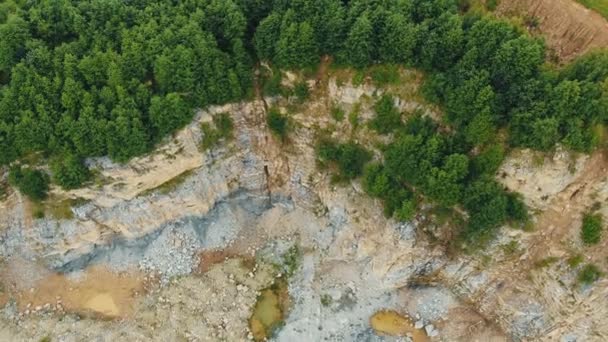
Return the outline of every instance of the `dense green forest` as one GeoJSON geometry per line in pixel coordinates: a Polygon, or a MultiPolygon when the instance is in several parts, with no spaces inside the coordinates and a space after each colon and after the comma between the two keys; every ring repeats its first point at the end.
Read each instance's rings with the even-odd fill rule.
{"type": "MultiPolygon", "coordinates": [[[[384,162],[366,167],[365,181],[368,192],[385,200],[387,212],[405,220],[412,216],[419,192],[443,206],[460,205],[471,213],[469,231],[482,234],[509,220],[525,220],[526,212],[518,197],[503,190],[493,177],[504,155],[502,144],[496,144],[499,135],[510,145],[549,151],[558,142],[575,151],[589,152],[598,146],[608,114],[608,53],[600,51],[589,54],[562,68],[546,61],[549,54],[542,39],[530,36],[522,27],[484,14],[468,11],[467,0],[130,0],[42,0],[38,1],[12,0],[0,2],[0,166],[41,151],[50,159],[54,182],[68,189],[80,186],[89,176],[83,158],[108,155],[119,163],[150,150],[157,141],[191,121],[195,108],[244,99],[251,93],[254,64],[263,60],[280,69],[316,68],[322,55],[333,55],[338,66],[363,68],[380,63],[398,64],[423,70],[427,75],[423,90],[424,96],[441,107],[446,115],[441,129],[433,122],[418,116],[404,124],[388,96],[381,98],[375,106],[377,116],[369,125],[380,134],[394,133],[395,141],[384,148],[384,162]]],[[[326,141],[320,150],[327,161],[337,163],[346,179],[360,175],[368,155],[354,145],[326,141]]],[[[276,112],[268,119],[275,132],[284,138],[288,121],[276,112]]],[[[48,181],[27,169],[13,178],[16,185],[34,177],[46,187],[48,181]]],[[[281,80],[270,79],[264,89],[274,89],[281,80]]],[[[299,97],[309,96],[304,86],[299,97]]]]}

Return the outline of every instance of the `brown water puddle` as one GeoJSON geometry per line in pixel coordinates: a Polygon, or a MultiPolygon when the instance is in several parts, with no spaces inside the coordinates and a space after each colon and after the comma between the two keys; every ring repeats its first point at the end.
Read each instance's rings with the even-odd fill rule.
{"type": "Polygon", "coordinates": [[[218,250],[204,251],[199,253],[199,262],[197,270],[198,273],[205,273],[209,271],[215,265],[223,263],[229,259],[239,259],[241,262],[243,267],[246,269],[252,270],[256,263],[255,258],[250,256],[242,255],[231,250],[226,249],[222,250],[218,250]]]}
{"type": "Polygon", "coordinates": [[[111,318],[130,316],[133,312],[134,305],[138,295],[142,294],[146,291],[144,274],[134,273],[117,274],[102,267],[92,267],[85,270],[78,279],[71,279],[62,274],[52,273],[42,278],[29,290],[22,290],[14,294],[21,312],[32,312],[38,310],[46,310],[91,313],[111,318]]]}
{"type": "Polygon", "coordinates": [[[258,298],[251,317],[249,321],[249,325],[255,341],[265,341],[271,336],[274,331],[282,325],[287,314],[290,302],[287,283],[284,279],[280,279],[269,288],[264,290],[258,298]]]}
{"type": "Polygon", "coordinates": [[[385,335],[399,337],[409,335],[414,342],[427,342],[431,340],[429,338],[422,329],[415,329],[413,322],[410,318],[395,311],[391,310],[383,310],[374,314],[370,319],[370,323],[375,332],[379,335],[385,335]]]}

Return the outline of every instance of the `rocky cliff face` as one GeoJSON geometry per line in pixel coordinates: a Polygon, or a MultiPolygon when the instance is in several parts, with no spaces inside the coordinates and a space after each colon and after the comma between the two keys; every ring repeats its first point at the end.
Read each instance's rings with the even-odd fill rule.
{"type": "MultiPolygon", "coordinates": [[[[92,161],[102,176],[102,184],[71,192],[54,191],[53,198],[84,198],[73,209],[73,218],[32,219],[27,201],[14,192],[1,204],[0,221],[3,295],[0,299],[7,303],[0,318],[0,337],[9,340],[38,340],[47,335],[62,341],[100,339],[122,341],[152,340],[237,341],[255,338],[247,322],[260,291],[278,280],[287,278],[291,305],[282,327],[273,335],[276,341],[377,341],[394,339],[379,336],[371,329],[369,318],[379,310],[390,309],[406,314],[435,341],[496,341],[528,338],[549,340],[571,334],[584,338],[605,330],[600,325],[605,300],[593,289],[574,302],[565,301],[572,289],[547,280],[567,276],[557,270],[527,280],[537,256],[525,250],[539,244],[555,248],[554,240],[543,239],[543,231],[528,233],[507,229],[489,249],[482,255],[451,257],[437,239],[437,228],[428,210],[423,210],[414,221],[403,224],[384,217],[380,203],[364,195],[358,182],[340,186],[331,184],[328,173],[317,171],[313,144],[319,131],[332,128],[335,139],[353,138],[373,149],[376,138],[364,128],[355,134],[348,120],[336,122],[329,117],[330,108],[337,103],[347,111],[358,105],[362,122],[372,117],[369,99],[380,91],[369,84],[356,87],[333,79],[312,89],[315,100],[300,106],[284,99],[266,99],[266,103],[290,110],[293,129],[286,143],[274,138],[265,125],[266,104],[262,101],[214,107],[200,113],[195,122],[164,143],[155,153],[122,166],[103,160],[92,161]],[[203,153],[197,149],[202,135],[198,124],[221,112],[229,113],[235,122],[235,139],[203,153]],[[577,306],[583,301],[596,311],[585,319],[577,306]],[[561,309],[552,299],[557,290],[563,299],[561,309]],[[514,239],[521,242],[516,248],[504,249],[514,239]],[[120,289],[98,284],[120,282],[120,289]],[[101,315],[121,320],[98,319],[101,315]]],[[[542,198],[569,196],[599,159],[587,158],[577,159],[567,173],[562,166],[569,158],[556,156],[539,169],[534,167],[534,159],[525,151],[509,160],[502,169],[504,185],[523,192],[529,204],[541,211],[556,207],[542,198]]],[[[398,105],[405,110],[420,108],[434,116],[434,109],[404,97],[398,105]]],[[[602,186],[594,179],[589,189],[602,186]]]]}

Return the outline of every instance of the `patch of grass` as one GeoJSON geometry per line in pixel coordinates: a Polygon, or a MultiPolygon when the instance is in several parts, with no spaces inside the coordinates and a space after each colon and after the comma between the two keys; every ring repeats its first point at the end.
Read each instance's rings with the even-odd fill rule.
{"type": "Polygon", "coordinates": [[[536,29],[539,27],[540,23],[540,19],[536,16],[527,14],[527,15],[524,16],[523,21],[525,26],[530,29],[536,29]]]}
{"type": "Polygon", "coordinates": [[[451,222],[455,220],[457,216],[459,216],[457,212],[452,208],[444,206],[436,206],[431,209],[430,214],[433,215],[434,220],[437,225],[442,226],[451,222]]]}
{"type": "Polygon", "coordinates": [[[514,255],[520,251],[519,244],[519,242],[515,240],[511,240],[510,242],[501,246],[502,249],[505,255],[510,256],[514,255]]]}
{"type": "Polygon", "coordinates": [[[345,113],[343,109],[339,106],[335,104],[334,104],[331,109],[330,114],[333,119],[338,122],[340,122],[344,119],[345,115],[345,113]]]}
{"type": "Polygon", "coordinates": [[[534,154],[533,152],[532,162],[533,166],[539,168],[543,166],[545,162],[545,157],[544,153],[540,152],[535,152],[534,154]]]}
{"type": "Polygon", "coordinates": [[[39,342],[50,342],[52,341],[50,336],[46,336],[41,339],[40,340],[39,342]]]}
{"type": "Polygon", "coordinates": [[[145,196],[150,194],[156,192],[163,194],[167,194],[173,191],[187,179],[193,172],[193,170],[188,170],[173,178],[160,185],[155,188],[147,190],[140,195],[145,196]]]}
{"type": "Polygon", "coordinates": [[[277,69],[269,70],[266,68],[262,68],[263,73],[262,78],[263,76],[263,89],[262,89],[264,96],[273,96],[282,95],[285,90],[281,83],[282,77],[280,70],[277,69]]]}
{"type": "Polygon", "coordinates": [[[550,266],[560,260],[559,259],[558,257],[550,256],[552,257],[548,257],[536,262],[535,265],[536,268],[545,268],[550,266]]]}
{"type": "Polygon", "coordinates": [[[589,285],[593,283],[603,276],[603,274],[597,266],[593,264],[587,264],[580,270],[577,279],[578,283],[582,285],[589,285]]]}
{"type": "Polygon", "coordinates": [[[282,256],[283,261],[282,265],[278,265],[279,271],[284,274],[287,279],[293,276],[297,270],[300,264],[301,257],[302,255],[300,250],[296,244],[287,250],[282,256]]]}
{"type": "Polygon", "coordinates": [[[531,232],[535,230],[535,226],[532,220],[527,220],[524,224],[520,226],[523,231],[526,232],[531,232]]]}
{"type": "Polygon", "coordinates": [[[489,267],[493,259],[492,256],[485,254],[484,253],[481,257],[481,265],[484,267],[489,267]]]}
{"type": "Polygon", "coordinates": [[[45,212],[45,208],[43,203],[39,201],[33,201],[31,205],[32,216],[36,219],[41,219],[45,217],[46,216],[45,212]]]}
{"type": "Polygon", "coordinates": [[[352,80],[352,84],[355,86],[359,86],[363,84],[365,80],[365,76],[366,77],[364,72],[359,70],[359,71],[355,72],[357,73],[353,76],[352,80]]]}
{"type": "Polygon", "coordinates": [[[222,140],[227,141],[233,139],[234,124],[230,116],[226,113],[221,113],[213,116],[213,125],[210,123],[201,123],[201,129],[203,134],[201,144],[201,149],[205,151],[218,145],[222,140]]]}
{"type": "Polygon", "coordinates": [[[499,0],[487,0],[486,3],[486,8],[490,11],[495,11],[499,4],[499,0]]]}
{"type": "Polygon", "coordinates": [[[584,257],[580,254],[576,254],[568,258],[567,263],[570,268],[575,268],[579,266],[584,261],[584,257]]]}
{"type": "Polygon", "coordinates": [[[372,67],[370,71],[370,75],[374,84],[379,87],[384,87],[388,85],[393,85],[399,83],[400,77],[399,66],[390,64],[385,64],[372,67]]]}
{"type": "Polygon", "coordinates": [[[359,118],[361,111],[361,103],[356,103],[353,108],[348,117],[349,122],[353,128],[353,129],[357,129],[359,125],[359,118]]]}
{"type": "Polygon", "coordinates": [[[51,201],[47,204],[48,211],[51,216],[56,219],[61,220],[66,220],[71,219],[74,217],[73,213],[71,209],[72,207],[71,202],[68,198],[67,200],[51,201]]]}
{"type": "Polygon", "coordinates": [[[331,296],[327,294],[322,294],[320,298],[321,305],[325,307],[326,307],[330,306],[333,300],[331,296]]]}
{"type": "Polygon", "coordinates": [[[588,245],[591,245],[599,243],[601,239],[601,235],[603,227],[602,216],[599,214],[586,214],[583,219],[583,222],[581,232],[581,237],[584,243],[588,245]]]}
{"type": "Polygon", "coordinates": [[[602,15],[604,18],[608,19],[608,1],[604,0],[578,0],[576,1],[580,3],[586,7],[595,11],[602,15]]]}
{"type": "Polygon", "coordinates": [[[88,202],[88,200],[82,198],[78,198],[74,199],[70,198],[64,199],[51,197],[45,201],[45,212],[49,214],[53,218],[59,220],[67,220],[75,218],[71,208],[80,206],[88,202]]]}
{"type": "Polygon", "coordinates": [[[271,131],[282,140],[286,138],[288,131],[288,118],[279,112],[279,108],[273,107],[268,111],[267,118],[267,123],[271,131]]]}

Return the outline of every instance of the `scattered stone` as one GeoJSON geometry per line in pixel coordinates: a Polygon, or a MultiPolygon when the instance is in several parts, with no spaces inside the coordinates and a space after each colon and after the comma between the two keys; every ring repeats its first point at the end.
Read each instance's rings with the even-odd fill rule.
{"type": "Polygon", "coordinates": [[[435,329],[433,325],[431,324],[429,324],[424,327],[426,334],[431,337],[436,335],[435,329]]]}

